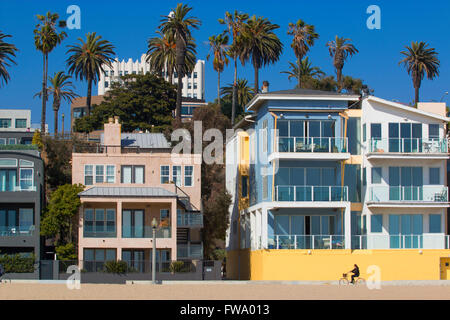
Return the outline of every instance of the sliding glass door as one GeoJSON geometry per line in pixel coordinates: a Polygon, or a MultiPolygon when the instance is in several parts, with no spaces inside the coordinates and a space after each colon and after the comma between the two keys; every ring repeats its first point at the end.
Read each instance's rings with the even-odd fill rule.
{"type": "Polygon", "coordinates": [[[124,238],[142,238],[145,236],[144,219],[144,210],[123,210],[122,221],[122,232],[124,238]]]}

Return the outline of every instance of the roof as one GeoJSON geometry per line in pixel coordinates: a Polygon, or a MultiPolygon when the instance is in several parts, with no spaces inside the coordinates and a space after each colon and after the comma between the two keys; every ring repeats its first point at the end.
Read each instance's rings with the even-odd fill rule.
{"type": "MultiPolygon", "coordinates": [[[[121,133],[121,147],[137,147],[147,149],[162,149],[171,148],[170,144],[162,133],[121,133]]],[[[104,132],[101,135],[101,144],[104,145],[104,132]]]]}
{"type": "Polygon", "coordinates": [[[79,193],[78,196],[89,197],[176,197],[178,195],[163,188],[157,187],[99,187],[95,186],[79,193]]]}
{"type": "Polygon", "coordinates": [[[182,103],[190,102],[191,103],[206,103],[205,100],[196,98],[188,97],[182,97],[182,103]]]}
{"type": "Polygon", "coordinates": [[[262,101],[267,100],[331,100],[358,101],[360,97],[359,95],[354,95],[329,91],[316,90],[299,88],[284,90],[267,92],[265,93],[259,93],[246,105],[245,110],[257,110],[262,101]]]}
{"type": "MultiPolygon", "coordinates": [[[[84,107],[88,106],[87,105],[87,97],[77,97],[73,99],[71,104],[71,108],[84,107]]],[[[97,105],[103,102],[104,100],[104,95],[98,95],[96,96],[91,96],[91,105],[97,105]]]]}

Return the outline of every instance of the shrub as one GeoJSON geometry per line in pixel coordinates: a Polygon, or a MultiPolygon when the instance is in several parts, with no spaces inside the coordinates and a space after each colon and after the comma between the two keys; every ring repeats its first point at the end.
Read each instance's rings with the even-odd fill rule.
{"type": "Polygon", "coordinates": [[[170,264],[169,271],[173,273],[181,273],[190,272],[190,262],[179,261],[175,261],[170,264]]]}
{"type": "Polygon", "coordinates": [[[116,261],[106,261],[104,265],[104,270],[106,273],[125,274],[129,272],[128,264],[124,261],[120,260],[116,261]]]}
{"type": "Polygon", "coordinates": [[[76,248],[74,244],[72,243],[68,243],[65,245],[60,245],[55,248],[57,254],[58,260],[77,260],[76,248]]]}
{"type": "Polygon", "coordinates": [[[5,255],[0,255],[0,264],[3,266],[5,273],[33,273],[35,270],[34,263],[35,265],[35,259],[34,255],[28,256],[20,255],[22,254],[9,255],[3,254],[5,255]]]}

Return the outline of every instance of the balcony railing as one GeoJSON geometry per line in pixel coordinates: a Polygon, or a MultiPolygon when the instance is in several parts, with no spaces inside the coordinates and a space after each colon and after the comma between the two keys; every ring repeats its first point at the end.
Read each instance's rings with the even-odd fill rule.
{"type": "Polygon", "coordinates": [[[97,229],[93,229],[87,228],[85,227],[83,231],[83,237],[88,238],[115,238],[117,234],[115,228],[110,230],[106,230],[103,228],[97,229]]]}
{"type": "Polygon", "coordinates": [[[345,247],[344,235],[275,235],[268,238],[268,249],[344,249],[345,247]]]}
{"type": "Polygon", "coordinates": [[[369,201],[376,202],[405,201],[403,202],[448,202],[448,187],[442,186],[414,186],[410,187],[400,186],[372,186],[369,190],[369,201]]]}
{"type": "Polygon", "coordinates": [[[29,226],[0,226],[0,236],[5,237],[26,236],[33,236],[35,232],[35,227],[36,226],[33,225],[29,226]]]}
{"type": "Polygon", "coordinates": [[[202,259],[203,257],[203,248],[202,244],[193,244],[187,243],[189,244],[177,244],[177,259],[185,259],[189,258],[190,259],[202,259]]]}
{"type": "Polygon", "coordinates": [[[384,234],[376,235],[373,234],[369,235],[352,235],[352,249],[450,249],[450,235],[436,234],[404,235],[388,235],[384,234]]]}
{"type": "Polygon", "coordinates": [[[203,215],[201,214],[186,213],[182,214],[177,214],[177,226],[180,227],[188,227],[197,226],[202,227],[203,225],[203,215]]]}
{"type": "MultiPolygon", "coordinates": [[[[122,238],[152,238],[153,236],[153,228],[150,226],[142,226],[138,227],[128,226],[123,226],[122,229],[122,238]]],[[[158,228],[156,231],[156,238],[170,238],[171,236],[171,228],[169,227],[166,227],[162,228],[158,228]]]]}
{"type": "Polygon", "coordinates": [[[341,153],[346,153],[347,151],[348,139],[343,137],[309,137],[281,137],[281,136],[277,138],[278,146],[278,152],[300,152],[341,153]]]}
{"type": "Polygon", "coordinates": [[[411,138],[387,138],[383,139],[370,139],[368,149],[370,153],[432,153],[448,153],[448,143],[447,139],[433,139],[411,138]]]}
{"type": "Polygon", "coordinates": [[[34,192],[37,190],[36,186],[30,186],[22,188],[21,186],[8,186],[5,188],[2,187],[4,186],[0,186],[0,192],[34,192]]]}
{"type": "Polygon", "coordinates": [[[275,193],[276,201],[348,201],[348,186],[287,186],[279,185],[274,188],[276,188],[275,193]]]}

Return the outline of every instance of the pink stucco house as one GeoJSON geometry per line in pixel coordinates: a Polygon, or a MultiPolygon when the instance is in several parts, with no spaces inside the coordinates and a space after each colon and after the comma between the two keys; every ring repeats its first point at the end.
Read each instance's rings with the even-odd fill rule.
{"type": "Polygon", "coordinates": [[[201,211],[201,155],[184,155],[173,157],[170,145],[162,133],[121,133],[121,125],[116,117],[104,125],[104,132],[99,145],[74,151],[72,155],[72,183],[85,185],[86,189],[79,194],[82,203],[79,214],[79,232],[78,255],[84,269],[93,271],[101,269],[107,260],[123,260],[138,271],[147,272],[150,267],[153,236],[152,222],[154,218],[158,223],[156,243],[156,254],[157,270],[167,268],[171,261],[201,259],[203,254],[201,239],[201,229],[203,222],[201,211]]]}

